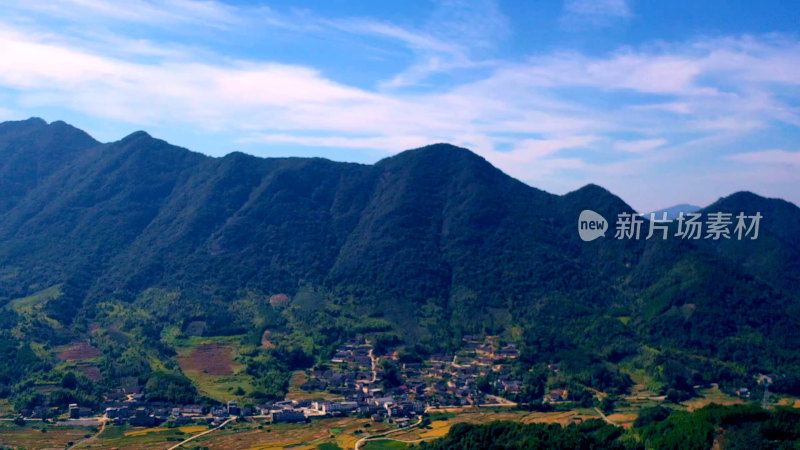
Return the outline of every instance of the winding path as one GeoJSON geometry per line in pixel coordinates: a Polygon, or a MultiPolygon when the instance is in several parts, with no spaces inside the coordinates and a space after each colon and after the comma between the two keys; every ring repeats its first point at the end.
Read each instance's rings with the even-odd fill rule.
{"type": "Polygon", "coordinates": [[[601,416],[604,421],[611,425],[618,426],[620,425],[609,419],[600,409],[595,407],[594,410],[601,416]]]}
{"type": "Polygon", "coordinates": [[[104,420],[101,421],[101,426],[97,433],[76,443],[70,447],[68,448],[74,448],[83,445],[87,444],[95,439],[101,434],[102,434],[106,427],[106,425],[108,421],[104,419],[104,420]]]}
{"type": "Polygon", "coordinates": [[[237,417],[232,417],[227,420],[216,427],[195,435],[190,437],[183,441],[168,449],[168,450],[172,450],[176,449],[185,444],[195,439],[210,433],[219,429],[223,427],[237,417]]]}
{"type": "MultiPolygon", "coordinates": [[[[423,416],[419,416],[418,421],[414,424],[407,427],[397,429],[393,430],[383,433],[375,435],[362,438],[357,441],[355,445],[355,450],[359,450],[366,442],[372,440],[385,439],[411,443],[415,441],[404,441],[397,439],[388,438],[387,436],[397,433],[408,431],[410,429],[420,425],[422,422],[423,416]]],[[[417,440],[418,441],[422,441],[428,438],[417,440]]]]}

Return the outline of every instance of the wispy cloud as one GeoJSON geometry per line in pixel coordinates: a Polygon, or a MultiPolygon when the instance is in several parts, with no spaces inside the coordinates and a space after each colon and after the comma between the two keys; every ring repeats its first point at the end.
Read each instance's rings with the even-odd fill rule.
{"type": "Polygon", "coordinates": [[[510,22],[500,10],[496,0],[479,0],[475,1],[457,0],[442,0],[424,27],[413,34],[418,39],[423,35],[425,45],[415,45],[415,41],[406,39],[413,47],[415,51],[414,63],[404,71],[381,83],[382,87],[390,89],[415,85],[426,80],[429,76],[459,70],[491,67],[496,63],[485,56],[486,52],[493,49],[510,34],[510,22]]]}
{"type": "Polygon", "coordinates": [[[313,147],[345,148],[374,150],[379,149],[383,152],[399,152],[407,149],[423,147],[433,142],[429,136],[412,136],[408,135],[360,137],[356,136],[326,136],[322,137],[291,134],[252,133],[247,137],[240,139],[239,142],[247,143],[292,144],[313,147]]]}
{"type": "Polygon", "coordinates": [[[629,19],[634,16],[628,4],[627,0],[564,0],[564,12],[561,19],[562,25],[568,28],[582,27],[587,26],[608,26],[622,19],[629,19]]]}
{"type": "MultiPolygon", "coordinates": [[[[651,173],[655,166],[694,158],[706,148],[716,149],[728,164],[797,164],[797,153],[779,149],[726,156],[728,146],[737,139],[776,126],[800,126],[800,42],[795,36],[765,35],[702,38],[625,47],[600,55],[557,49],[525,57],[501,59],[492,51],[504,38],[507,21],[494,2],[442,2],[442,13],[452,11],[449,17],[432,14],[430,24],[404,25],[368,17],[323,17],[307,11],[276,11],[268,8],[234,6],[222,3],[174,0],[163,3],[136,0],[121,12],[106,0],[56,0],[50,3],[16,8],[27,14],[64,14],[69,26],[43,27],[33,22],[0,17],[0,87],[7,91],[4,108],[18,110],[52,106],[94,117],[145,127],[157,124],[231,135],[230,141],[343,149],[370,149],[389,153],[434,142],[447,141],[472,148],[512,175],[535,184],[548,179],[549,186],[574,187],[575,180],[613,183],[627,172],[651,173]],[[75,25],[102,19],[169,28],[230,27],[230,34],[262,22],[300,37],[361,39],[372,46],[404,49],[406,56],[393,74],[358,84],[335,79],[322,67],[306,61],[287,63],[271,57],[232,57],[203,42],[154,39],[123,27],[95,28],[75,25]],[[433,75],[448,75],[469,70],[471,76],[446,83],[431,83],[433,75]]],[[[569,2],[564,10],[575,17],[625,19],[633,15],[625,2],[569,2]]],[[[366,57],[359,68],[371,69],[366,57]]]]}
{"type": "Polygon", "coordinates": [[[667,140],[663,139],[644,139],[640,140],[636,140],[620,141],[615,143],[614,147],[619,150],[632,153],[638,153],[649,152],[667,144],[667,140]]]}
{"type": "Polygon", "coordinates": [[[125,2],[124,6],[117,2],[106,0],[53,0],[46,2],[27,2],[22,5],[16,5],[21,9],[32,10],[62,18],[68,18],[74,20],[97,19],[156,24],[197,23],[205,25],[222,26],[229,25],[238,21],[238,16],[235,8],[224,3],[208,0],[203,1],[183,0],[150,1],[146,0],[130,0],[125,2]]]}
{"type": "Polygon", "coordinates": [[[729,155],[727,159],[734,161],[751,164],[764,165],[779,165],[800,166],[800,151],[790,151],[777,149],[767,150],[729,155]]]}

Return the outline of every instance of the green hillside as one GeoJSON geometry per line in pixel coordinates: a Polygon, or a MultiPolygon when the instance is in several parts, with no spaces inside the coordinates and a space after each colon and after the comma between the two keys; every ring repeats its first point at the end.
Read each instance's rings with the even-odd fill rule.
{"type": "Polygon", "coordinates": [[[798,394],[800,370],[800,208],[785,201],[740,192],[719,200],[704,211],[762,212],[761,237],[754,241],[613,240],[612,236],[583,243],[575,230],[580,210],[591,209],[610,219],[633,209],[604,188],[592,184],[559,197],[514,180],[468,150],[443,143],[408,151],[371,165],[339,163],[317,158],[258,158],[239,153],[211,159],[138,132],[116,142],[102,144],[67,124],[34,119],[0,124],[0,306],[5,306],[0,322],[4,358],[0,370],[0,392],[20,405],[47,402],[36,385],[60,382],[63,372],[46,373],[42,368],[61,367],[51,347],[87,341],[99,351],[101,381],[93,388],[70,383],[61,397],[76,396],[95,404],[101,392],[134,380],[143,386],[181,385],[186,381],[177,358],[193,337],[230,336],[237,341],[237,362],[262,395],[277,395],[287,388],[290,372],[327,359],[339,342],[365,332],[387,347],[424,355],[458,349],[465,334],[496,335],[522,349],[517,369],[522,374],[549,363],[562,363],[569,383],[605,391],[626,391],[632,384],[629,374],[640,370],[663,387],[691,397],[694,385],[714,382],[726,386],[753,385],[756,373],[773,374],[776,388],[798,394]],[[276,349],[257,347],[266,329],[275,330],[276,349]],[[271,306],[269,298],[279,293],[295,300],[286,307],[271,306]],[[60,295],[44,289],[57,285],[60,295]]]}

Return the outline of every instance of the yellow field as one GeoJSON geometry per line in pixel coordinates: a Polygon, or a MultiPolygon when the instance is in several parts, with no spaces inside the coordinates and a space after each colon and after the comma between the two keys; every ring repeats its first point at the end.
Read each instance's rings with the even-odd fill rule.
{"type": "Polygon", "coordinates": [[[354,448],[356,443],[360,439],[353,435],[341,433],[336,437],[336,444],[343,448],[343,449],[347,449],[354,448]]]}
{"type": "MultiPolygon", "coordinates": [[[[132,436],[141,436],[146,435],[151,433],[162,432],[166,431],[175,430],[175,428],[150,428],[148,429],[138,430],[126,432],[124,434],[125,437],[132,436]]],[[[189,426],[179,427],[176,429],[181,431],[181,432],[190,434],[208,430],[207,426],[195,425],[197,426],[189,426]]]]}
{"type": "Polygon", "coordinates": [[[795,408],[800,408],[800,399],[790,398],[781,398],[778,402],[777,404],[783,406],[789,406],[795,408]]]}
{"type": "Polygon", "coordinates": [[[693,411],[709,405],[710,403],[714,403],[722,405],[731,405],[744,403],[744,401],[736,397],[730,396],[719,390],[717,386],[712,387],[712,388],[699,391],[702,397],[689,400],[683,403],[689,411],[693,411]]]}
{"type": "Polygon", "coordinates": [[[632,423],[638,418],[638,413],[634,412],[618,412],[608,416],[608,419],[618,424],[632,423]]]}
{"type": "Polygon", "coordinates": [[[423,432],[418,435],[422,438],[435,438],[442,437],[448,433],[451,427],[451,423],[449,421],[441,420],[437,420],[430,423],[430,429],[423,432]]]}
{"type": "Polygon", "coordinates": [[[301,449],[308,448],[312,449],[315,447],[309,446],[303,447],[299,447],[300,444],[303,444],[299,441],[285,441],[278,443],[269,443],[252,447],[250,447],[250,450],[282,450],[287,447],[291,447],[294,449],[301,449]]]}

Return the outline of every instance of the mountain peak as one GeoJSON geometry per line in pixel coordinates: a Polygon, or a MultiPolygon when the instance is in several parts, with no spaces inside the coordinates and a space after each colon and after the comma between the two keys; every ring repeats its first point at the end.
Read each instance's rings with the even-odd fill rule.
{"type": "Polygon", "coordinates": [[[25,120],[19,122],[31,125],[47,125],[47,122],[43,119],[39,117],[31,117],[25,120]]]}
{"type": "Polygon", "coordinates": [[[603,187],[593,183],[589,183],[578,189],[565,194],[565,196],[577,197],[584,198],[589,198],[601,196],[614,195],[609,191],[603,187]]]}
{"type": "Polygon", "coordinates": [[[38,117],[32,117],[26,120],[14,121],[8,121],[0,123],[0,130],[5,131],[12,131],[10,132],[22,131],[41,128],[48,125],[46,121],[38,117]]]}
{"type": "Polygon", "coordinates": [[[37,117],[32,117],[28,119],[17,121],[9,121],[0,123],[0,134],[8,136],[16,136],[17,139],[28,139],[24,136],[36,135],[41,139],[54,139],[61,142],[61,149],[85,149],[99,144],[96,140],[84,131],[62,121],[55,121],[49,124],[44,119],[37,117]]]}
{"type": "Polygon", "coordinates": [[[468,149],[447,143],[437,143],[415,149],[407,150],[377,162],[376,165],[392,164],[411,165],[421,164],[427,166],[443,167],[470,163],[495,168],[491,164],[479,155],[468,149]]]}
{"type": "Polygon", "coordinates": [[[588,209],[605,214],[615,215],[621,212],[633,212],[633,209],[619,197],[608,190],[594,183],[590,183],[580,188],[563,195],[568,204],[576,208],[584,209],[588,209]]]}
{"type": "Polygon", "coordinates": [[[140,130],[132,133],[122,139],[121,142],[129,142],[145,138],[148,139],[153,139],[151,135],[144,131],[140,130]]]}
{"type": "Polygon", "coordinates": [[[763,208],[780,203],[792,204],[780,199],[767,198],[754,193],[750,191],[738,191],[725,197],[721,197],[716,201],[703,209],[712,213],[719,210],[730,210],[735,209],[740,210],[758,208],[763,208]]]}
{"type": "Polygon", "coordinates": [[[449,143],[435,143],[426,146],[404,152],[402,153],[416,152],[422,154],[432,154],[436,153],[441,154],[445,154],[450,156],[469,157],[479,159],[483,159],[480,155],[466,148],[457,146],[449,143]]]}
{"type": "Polygon", "coordinates": [[[737,191],[727,196],[722,198],[729,201],[752,201],[767,200],[767,198],[754,193],[750,191],[737,191]]]}

